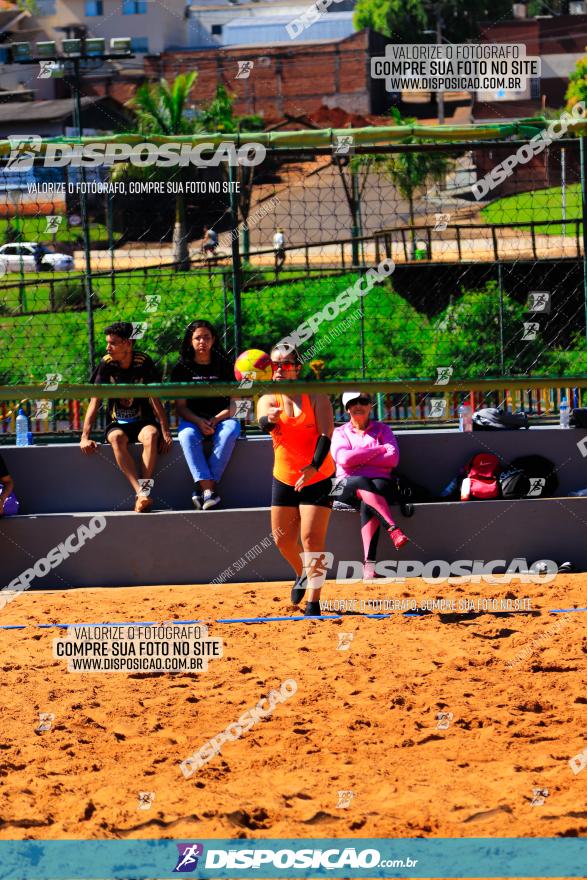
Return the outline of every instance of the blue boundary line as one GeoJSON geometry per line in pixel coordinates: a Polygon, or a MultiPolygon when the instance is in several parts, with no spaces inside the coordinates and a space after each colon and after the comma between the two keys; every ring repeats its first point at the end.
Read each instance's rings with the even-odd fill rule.
{"type": "Polygon", "coordinates": [[[587,612],[587,607],[583,608],[559,609],[552,609],[548,612],[554,614],[565,613],[570,613],[587,612]]]}
{"type": "MultiPolygon", "coordinates": [[[[53,628],[59,628],[63,629],[80,627],[149,626],[174,626],[199,624],[208,625],[210,620],[177,620],[161,622],[115,622],[93,623],[64,623],[16,625],[0,625],[0,630],[6,630],[25,629],[29,627],[48,629],[53,628]]],[[[257,618],[231,618],[217,619],[211,622],[224,624],[237,623],[258,623],[309,620],[335,620],[348,617],[340,614],[338,615],[322,615],[314,617],[308,617],[304,615],[257,618]]],[[[374,619],[387,619],[397,616],[422,618],[431,616],[433,612],[424,610],[417,612],[400,612],[385,614],[353,614],[347,616],[374,619]]],[[[547,612],[550,614],[576,613],[587,612],[587,607],[583,608],[559,609],[552,609],[547,612]]],[[[481,614],[514,615],[523,612],[493,611],[482,611],[481,614]]],[[[464,617],[476,612],[472,610],[459,612],[464,617]]]]}

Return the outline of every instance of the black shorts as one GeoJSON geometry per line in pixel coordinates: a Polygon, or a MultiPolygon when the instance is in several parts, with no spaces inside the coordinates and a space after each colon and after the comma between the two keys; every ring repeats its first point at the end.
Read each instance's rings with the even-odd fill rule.
{"type": "Polygon", "coordinates": [[[273,477],[271,506],[276,507],[298,507],[302,505],[311,505],[332,508],[333,498],[330,494],[332,490],[332,482],[330,478],[324,479],[303,488],[296,492],[294,487],[286,484],[273,477]]]}
{"type": "Polygon", "coordinates": [[[104,436],[105,442],[109,442],[108,437],[109,433],[114,430],[122,430],[130,442],[134,443],[138,442],[138,435],[145,426],[152,425],[157,428],[160,436],[161,436],[160,426],[155,422],[147,420],[139,420],[127,423],[112,422],[106,427],[104,436]]]}

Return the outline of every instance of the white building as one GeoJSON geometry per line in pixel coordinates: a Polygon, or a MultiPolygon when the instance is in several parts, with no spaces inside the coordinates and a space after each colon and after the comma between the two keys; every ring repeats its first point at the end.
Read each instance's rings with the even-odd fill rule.
{"type": "Polygon", "coordinates": [[[82,33],[95,37],[104,37],[108,46],[111,37],[131,37],[132,49],[135,54],[156,54],[168,49],[188,47],[188,13],[185,0],[167,0],[158,3],[152,0],[37,0],[35,17],[49,39],[58,39],[68,32],[72,35],[82,33]]]}
{"type": "MultiPolygon", "coordinates": [[[[290,43],[292,39],[284,26],[294,19],[306,14],[312,3],[298,0],[223,0],[198,0],[189,6],[189,44],[193,48],[234,45],[271,45],[284,42],[290,43]]],[[[333,0],[332,4],[320,18],[303,30],[295,40],[299,42],[344,38],[355,32],[353,21],[353,10],[356,0],[333,0]]]]}
{"type": "Polygon", "coordinates": [[[59,44],[64,37],[104,37],[107,52],[112,37],[130,37],[134,59],[118,59],[114,62],[106,62],[98,68],[84,70],[84,79],[101,78],[106,73],[116,76],[119,71],[140,76],[143,70],[143,60],[146,54],[155,54],[174,49],[189,48],[189,18],[186,0],[59,0],[35,0],[32,12],[21,9],[11,0],[0,0],[0,33],[4,34],[5,49],[0,43],[0,92],[9,100],[26,100],[27,95],[44,101],[57,97],[55,80],[39,78],[39,67],[8,63],[8,45],[13,42],[29,42],[34,56],[36,42],[51,40],[59,44]],[[13,98],[11,92],[19,93],[13,98]]]}

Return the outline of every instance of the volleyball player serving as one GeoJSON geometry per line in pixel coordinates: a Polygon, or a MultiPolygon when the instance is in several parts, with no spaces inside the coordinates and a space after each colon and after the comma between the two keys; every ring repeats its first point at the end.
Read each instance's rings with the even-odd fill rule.
{"type": "MultiPolygon", "coordinates": [[[[292,604],[299,605],[308,589],[308,601],[304,612],[306,616],[320,616],[320,589],[324,579],[324,551],[327,531],[332,505],[332,478],[335,468],[330,449],[334,423],[332,407],[326,394],[291,394],[276,392],[262,396],[258,402],[257,417],[261,429],[272,436],[274,455],[271,516],[271,525],[277,547],[294,571],[296,578],[291,594],[292,604]],[[300,554],[300,542],[303,550],[300,554]]],[[[274,382],[282,383],[298,379],[302,364],[299,354],[293,346],[281,344],[270,350],[274,382]]]]}

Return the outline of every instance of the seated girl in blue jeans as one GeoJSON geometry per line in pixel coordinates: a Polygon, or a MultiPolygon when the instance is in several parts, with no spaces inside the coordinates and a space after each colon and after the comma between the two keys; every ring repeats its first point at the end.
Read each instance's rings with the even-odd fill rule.
{"type": "MultiPolygon", "coordinates": [[[[220,501],[216,488],[228,463],[241,429],[239,420],[232,417],[235,411],[235,403],[228,397],[203,397],[197,398],[177,399],[176,405],[179,422],[178,438],[195,485],[191,501],[197,510],[207,510],[216,506],[220,501]],[[207,437],[212,438],[212,448],[207,458],[204,452],[203,439],[207,437]]],[[[180,359],[171,372],[172,382],[191,382],[235,381],[233,366],[219,342],[214,327],[207,320],[195,320],[190,323],[186,329],[180,352],[180,359]]]]}

